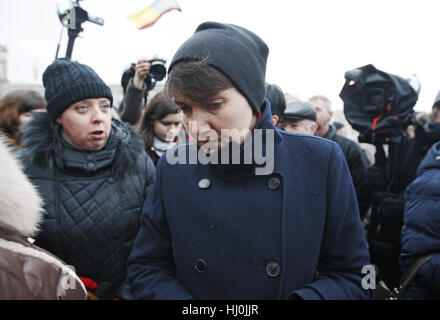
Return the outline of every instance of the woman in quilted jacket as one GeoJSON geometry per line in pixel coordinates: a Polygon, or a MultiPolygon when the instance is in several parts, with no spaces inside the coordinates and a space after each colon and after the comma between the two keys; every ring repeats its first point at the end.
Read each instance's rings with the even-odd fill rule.
{"type": "Polygon", "coordinates": [[[96,73],[88,66],[65,59],[57,59],[43,73],[47,113],[38,114],[23,129],[23,143],[25,147],[19,154],[27,174],[44,199],[46,212],[41,230],[36,239],[36,244],[52,252],[74,267],[89,291],[89,297],[101,299],[131,299],[126,279],[126,263],[137,230],[141,207],[154,181],[155,167],[145,152],[143,142],[130,126],[112,117],[112,94],[110,89],[96,73]]]}
{"type": "Polygon", "coordinates": [[[421,256],[433,253],[437,253],[433,258],[422,266],[415,278],[409,287],[405,297],[407,299],[440,299],[440,142],[437,142],[430,150],[420,165],[417,172],[417,177],[408,187],[406,191],[406,204],[404,216],[404,224],[402,230],[400,264],[403,271],[409,268],[416,259],[421,256]]]}

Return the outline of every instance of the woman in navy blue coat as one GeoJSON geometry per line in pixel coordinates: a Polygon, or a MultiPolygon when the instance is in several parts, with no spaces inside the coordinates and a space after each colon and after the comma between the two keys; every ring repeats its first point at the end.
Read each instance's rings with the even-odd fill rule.
{"type": "Polygon", "coordinates": [[[171,62],[166,90],[175,103],[182,108],[186,128],[197,143],[181,146],[161,157],[157,166],[155,186],[143,206],[140,228],[129,259],[128,274],[133,295],[139,299],[363,299],[371,296],[371,289],[362,287],[363,267],[369,264],[369,256],[361,225],[354,188],[346,162],[340,149],[334,142],[316,137],[288,133],[277,130],[272,124],[269,100],[264,98],[265,71],[268,47],[257,35],[238,26],[208,22],[200,25],[193,36],[180,47],[171,62]]]}
{"type": "Polygon", "coordinates": [[[404,224],[402,230],[400,264],[404,272],[415,260],[418,257],[432,253],[438,253],[428,262],[421,268],[413,282],[410,286],[405,296],[408,299],[425,299],[440,298],[440,142],[437,142],[430,150],[420,165],[417,172],[417,177],[408,187],[405,194],[406,202],[404,217],[404,224]]]}

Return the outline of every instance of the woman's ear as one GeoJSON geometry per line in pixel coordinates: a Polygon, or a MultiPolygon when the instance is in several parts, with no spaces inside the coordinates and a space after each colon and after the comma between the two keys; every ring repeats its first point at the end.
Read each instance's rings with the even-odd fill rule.
{"type": "Polygon", "coordinates": [[[62,122],[60,118],[57,118],[56,121],[58,124],[62,125],[62,122]]]}

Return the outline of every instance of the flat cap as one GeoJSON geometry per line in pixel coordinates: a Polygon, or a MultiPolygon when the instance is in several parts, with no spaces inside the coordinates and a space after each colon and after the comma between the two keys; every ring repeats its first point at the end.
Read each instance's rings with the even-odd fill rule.
{"type": "Polygon", "coordinates": [[[290,103],[286,106],[286,108],[283,117],[284,118],[288,119],[301,120],[308,119],[314,121],[316,121],[317,117],[317,114],[315,108],[311,103],[303,101],[295,101],[290,103]]]}

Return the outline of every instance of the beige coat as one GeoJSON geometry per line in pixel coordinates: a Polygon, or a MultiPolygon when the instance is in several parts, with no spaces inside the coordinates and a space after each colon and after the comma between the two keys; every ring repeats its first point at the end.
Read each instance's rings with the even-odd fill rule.
{"type": "Polygon", "coordinates": [[[42,218],[42,201],[35,189],[22,172],[20,166],[5,145],[4,141],[0,141],[0,299],[86,299],[86,291],[83,284],[72,269],[59,259],[28,241],[28,237],[33,236],[38,232],[38,226],[42,218]]]}

